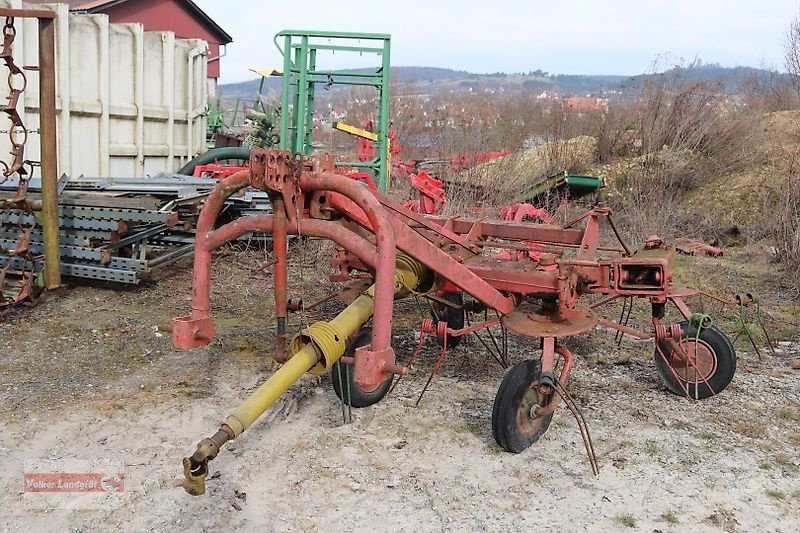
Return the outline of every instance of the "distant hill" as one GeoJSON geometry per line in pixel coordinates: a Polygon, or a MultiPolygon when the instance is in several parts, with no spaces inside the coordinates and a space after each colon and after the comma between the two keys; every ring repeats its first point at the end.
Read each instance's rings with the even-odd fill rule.
{"type": "MultiPolygon", "coordinates": [[[[525,90],[539,92],[545,91],[567,95],[582,95],[605,96],[609,91],[619,92],[638,87],[654,74],[645,74],[634,76],[608,75],[577,75],[549,74],[539,70],[526,73],[505,73],[479,74],[443,68],[410,66],[412,67],[392,67],[391,74],[393,80],[418,86],[420,90],[430,93],[442,91],[498,91],[525,90]]],[[[727,91],[733,93],[739,91],[743,83],[750,78],[773,76],[772,72],[752,67],[722,67],[714,63],[690,68],[677,67],[670,72],[682,76],[691,81],[720,81],[727,91]]],[[[261,80],[253,80],[220,86],[221,95],[227,100],[240,98],[253,100],[261,80]]],[[[280,92],[281,81],[278,77],[265,80],[265,93],[275,95],[280,92]]]]}
{"type": "MultiPolygon", "coordinates": [[[[758,68],[741,66],[733,67],[725,67],[715,64],[708,64],[689,68],[674,68],[667,74],[678,74],[684,79],[691,82],[699,82],[706,81],[721,82],[729,92],[734,93],[740,90],[744,82],[754,78],[767,78],[774,75],[785,78],[786,74],[774,73],[770,71],[758,68]]],[[[622,88],[639,86],[647,81],[654,74],[644,74],[627,78],[622,88]]]]}

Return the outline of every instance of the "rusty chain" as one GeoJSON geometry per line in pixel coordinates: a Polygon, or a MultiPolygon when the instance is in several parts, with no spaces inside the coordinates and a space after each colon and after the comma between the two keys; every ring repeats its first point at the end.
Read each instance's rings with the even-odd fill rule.
{"type": "Polygon", "coordinates": [[[31,252],[28,244],[36,222],[30,205],[27,200],[28,183],[37,162],[25,160],[25,146],[28,140],[29,133],[38,133],[38,130],[28,130],[17,108],[20,98],[27,87],[28,80],[22,68],[15,63],[13,55],[13,47],[17,34],[14,17],[6,17],[2,31],[3,41],[0,56],[9,72],[7,78],[9,91],[6,104],[0,107],[0,111],[8,115],[12,126],[0,132],[9,135],[12,160],[10,164],[0,159],[0,184],[15,174],[20,178],[13,198],[5,202],[6,210],[1,226],[5,226],[12,215],[10,209],[19,211],[15,214],[18,237],[12,250],[0,247],[0,255],[7,257],[6,264],[0,268],[0,311],[26,300],[32,298],[36,276],[35,267],[36,258],[31,252]],[[20,283],[10,295],[6,294],[7,277],[15,263],[16,258],[22,259],[21,272],[14,272],[20,276],[20,283]],[[30,269],[26,270],[26,265],[30,265],[30,269]]]}
{"type": "Polygon", "coordinates": [[[0,58],[4,61],[9,72],[7,79],[9,91],[6,105],[0,109],[9,116],[12,126],[7,130],[11,147],[12,163],[3,169],[3,181],[15,173],[19,173],[21,178],[26,173],[24,169],[24,151],[28,138],[28,131],[17,109],[20,96],[26,90],[28,80],[23,70],[15,63],[13,55],[13,46],[17,34],[13,17],[7,17],[3,29],[3,44],[0,53],[0,58]]]}

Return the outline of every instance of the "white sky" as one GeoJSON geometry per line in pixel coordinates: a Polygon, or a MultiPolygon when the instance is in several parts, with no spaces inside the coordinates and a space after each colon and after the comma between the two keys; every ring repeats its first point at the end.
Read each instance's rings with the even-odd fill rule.
{"type": "MultiPolygon", "coordinates": [[[[427,0],[271,0],[194,0],[197,4],[226,30],[234,39],[222,61],[222,84],[255,78],[248,67],[280,66],[280,56],[271,39],[281,29],[375,32],[392,34],[391,63],[395,66],[436,66],[476,72],[524,72],[539,69],[552,73],[633,75],[647,71],[656,57],[666,53],[689,61],[697,57],[726,66],[744,65],[783,68],[783,43],[788,26],[800,7],[800,0],[427,0]]],[[[330,67],[361,66],[340,58],[333,58],[330,67]]]]}

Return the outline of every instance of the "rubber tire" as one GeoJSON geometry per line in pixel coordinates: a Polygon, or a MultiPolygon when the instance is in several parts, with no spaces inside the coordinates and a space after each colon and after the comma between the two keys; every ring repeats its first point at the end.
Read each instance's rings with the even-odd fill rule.
{"type": "Polygon", "coordinates": [[[537,430],[531,435],[524,435],[517,429],[517,414],[524,396],[531,384],[539,380],[541,369],[541,361],[537,359],[520,362],[509,370],[502,381],[495,398],[492,415],[492,428],[494,437],[498,445],[507,451],[514,453],[520,453],[536,442],[547,430],[551,422],[553,414],[543,417],[541,424],[537,430]]]}
{"type": "MultiPolygon", "coordinates": [[[[393,379],[391,375],[372,392],[364,392],[356,385],[353,375],[353,369],[352,365],[337,362],[332,365],[330,374],[334,391],[339,399],[348,404],[348,385],[349,387],[349,402],[352,407],[359,408],[367,407],[376,404],[384,398],[390,389],[393,379]]],[[[354,340],[344,353],[348,356],[354,356],[356,348],[369,345],[372,337],[372,328],[366,327],[361,329],[354,340]]]]}
{"type": "MultiPolygon", "coordinates": [[[[734,347],[726,335],[713,325],[701,331],[699,338],[715,355],[717,362],[715,371],[707,379],[709,386],[702,380],[698,383],[684,382],[691,398],[705,399],[713,395],[709,385],[718,394],[724,390],[732,381],[736,370],[737,361],[734,347]]],[[[680,384],[656,349],[654,354],[656,368],[665,387],[674,394],[682,396],[686,394],[680,384]]],[[[687,322],[680,323],[684,338],[694,339],[697,331],[695,326],[687,322]]],[[[659,345],[666,356],[670,353],[669,343],[660,340],[659,345]]]]}
{"type": "MultiPolygon", "coordinates": [[[[438,319],[443,320],[447,323],[449,329],[457,330],[465,327],[465,313],[464,309],[456,309],[446,305],[442,304],[442,310],[439,315],[438,319]]],[[[463,297],[461,293],[444,293],[441,298],[459,306],[463,306],[463,297]]],[[[462,337],[455,337],[447,334],[447,344],[448,348],[454,348],[460,344],[462,337]]],[[[444,339],[437,336],[436,339],[438,346],[444,346],[444,339]]],[[[432,313],[434,319],[437,319],[436,314],[432,313]]]]}

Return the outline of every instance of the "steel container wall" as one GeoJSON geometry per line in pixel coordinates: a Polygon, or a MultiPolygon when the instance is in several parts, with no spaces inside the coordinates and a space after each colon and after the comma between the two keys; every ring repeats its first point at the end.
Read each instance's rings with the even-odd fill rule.
{"type": "MultiPolygon", "coordinates": [[[[191,158],[205,150],[208,45],[205,40],[177,39],[173,32],[145,32],[141,24],[109,24],[107,15],[70,14],[66,4],[27,5],[17,0],[0,0],[0,7],[46,8],[56,12],[56,67],[59,173],[71,176],[127,176],[139,177],[174,171],[191,158]]],[[[18,19],[14,55],[19,65],[38,65],[37,21],[33,19],[18,19]]],[[[18,108],[28,130],[38,130],[38,72],[26,70],[28,85],[18,108]]],[[[25,151],[25,159],[39,160],[39,135],[31,132],[25,151]]],[[[10,144],[7,134],[0,133],[0,160],[9,161],[10,144]]],[[[5,101],[8,89],[4,74],[0,79],[0,100],[5,101]]],[[[7,130],[10,124],[0,116],[0,130],[7,130]]]]}

